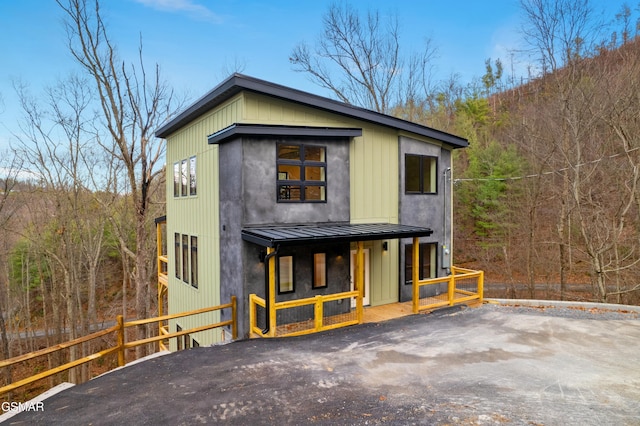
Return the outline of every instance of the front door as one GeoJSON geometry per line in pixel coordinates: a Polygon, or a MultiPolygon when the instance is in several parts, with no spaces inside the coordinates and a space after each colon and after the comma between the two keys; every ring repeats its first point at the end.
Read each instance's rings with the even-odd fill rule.
{"type": "MultiPolygon", "coordinates": [[[[369,249],[363,249],[364,259],[364,289],[363,306],[367,306],[370,305],[370,285],[369,272],[370,268],[369,261],[369,249]]],[[[350,259],[350,288],[352,292],[354,288],[356,258],[357,250],[351,250],[350,259]]],[[[354,308],[356,307],[356,299],[352,297],[351,302],[351,307],[354,308]]]]}

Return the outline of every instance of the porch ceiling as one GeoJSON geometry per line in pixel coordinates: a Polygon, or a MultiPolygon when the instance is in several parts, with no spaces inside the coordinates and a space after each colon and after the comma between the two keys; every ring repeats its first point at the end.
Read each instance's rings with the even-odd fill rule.
{"type": "Polygon", "coordinates": [[[429,236],[434,232],[429,228],[398,224],[382,223],[360,224],[330,224],[291,225],[287,226],[271,226],[244,228],[242,232],[242,239],[265,247],[288,246],[316,243],[330,243],[404,238],[429,236]]]}

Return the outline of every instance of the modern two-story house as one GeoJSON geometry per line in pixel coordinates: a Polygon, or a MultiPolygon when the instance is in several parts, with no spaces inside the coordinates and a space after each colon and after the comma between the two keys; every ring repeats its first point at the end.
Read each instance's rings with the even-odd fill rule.
{"type": "MultiPolygon", "coordinates": [[[[166,229],[168,244],[168,313],[186,311],[224,303],[233,295],[238,299],[238,326],[241,339],[261,329],[266,336],[275,324],[286,325],[310,319],[313,305],[271,315],[273,304],[323,296],[326,303],[321,307],[325,315],[347,315],[359,306],[374,306],[412,300],[412,278],[444,277],[451,272],[451,151],[468,146],[467,140],[431,128],[319,96],[235,73],[155,132],[158,137],[166,139],[167,194],[166,229]],[[333,294],[347,295],[332,300],[333,294]]],[[[171,331],[195,327],[200,322],[221,320],[218,313],[170,323],[171,331]]],[[[225,338],[218,330],[191,336],[194,344],[210,344],[225,338]]],[[[223,318],[231,313],[223,310],[223,318]]]]}

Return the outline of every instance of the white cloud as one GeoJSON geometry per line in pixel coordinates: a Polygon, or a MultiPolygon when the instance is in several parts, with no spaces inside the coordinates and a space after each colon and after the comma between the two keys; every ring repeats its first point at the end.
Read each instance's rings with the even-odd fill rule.
{"type": "Polygon", "coordinates": [[[134,0],[147,7],[166,12],[175,13],[184,13],[193,19],[212,22],[218,24],[223,22],[221,17],[206,7],[197,3],[192,0],[134,0]]]}

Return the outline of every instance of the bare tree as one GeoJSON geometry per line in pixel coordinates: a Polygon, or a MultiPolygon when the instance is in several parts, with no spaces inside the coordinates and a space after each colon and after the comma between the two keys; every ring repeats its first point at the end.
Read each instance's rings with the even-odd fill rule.
{"type": "Polygon", "coordinates": [[[530,45],[532,51],[536,52],[543,73],[556,71],[573,60],[587,56],[600,41],[602,34],[603,23],[597,16],[589,0],[521,0],[520,4],[524,13],[524,20],[523,31],[526,43],[530,45]]]}
{"type": "MultiPolygon", "coordinates": [[[[131,259],[134,265],[133,277],[136,288],[135,314],[141,318],[148,317],[152,293],[149,289],[154,277],[152,272],[154,267],[151,226],[149,215],[150,188],[161,171],[164,149],[164,145],[154,137],[153,132],[163,121],[173,113],[172,105],[174,100],[173,91],[161,80],[160,71],[157,64],[152,74],[147,74],[140,46],[138,62],[130,65],[120,60],[103,21],[98,0],[56,0],[66,15],[66,24],[70,51],[77,62],[93,81],[101,109],[101,123],[109,136],[108,140],[100,139],[102,146],[112,155],[114,160],[123,164],[126,175],[127,191],[130,195],[135,219],[135,241],[133,246],[124,235],[120,235],[121,246],[131,259]]],[[[139,337],[147,336],[145,329],[140,328],[139,337]]],[[[144,350],[141,346],[137,355],[144,355],[144,350]]]]}
{"type": "Polygon", "coordinates": [[[400,29],[397,16],[391,14],[388,20],[383,21],[378,11],[369,11],[363,20],[349,4],[342,5],[332,4],[323,18],[323,33],[313,49],[302,42],[295,48],[290,57],[290,63],[294,66],[294,70],[307,73],[312,81],[320,86],[328,89],[341,101],[388,114],[394,106],[426,98],[426,94],[430,91],[431,63],[435,53],[430,41],[426,38],[421,53],[405,56],[402,51],[400,29]]]}

